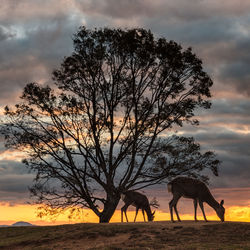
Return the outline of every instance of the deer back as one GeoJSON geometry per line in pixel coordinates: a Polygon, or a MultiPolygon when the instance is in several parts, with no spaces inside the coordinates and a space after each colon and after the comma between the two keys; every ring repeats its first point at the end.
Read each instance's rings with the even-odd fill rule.
{"type": "Polygon", "coordinates": [[[168,190],[174,194],[176,194],[175,193],[187,198],[197,199],[204,201],[211,198],[212,195],[206,185],[202,182],[196,179],[189,178],[185,177],[179,177],[175,179],[168,184],[168,190]]]}
{"type": "Polygon", "coordinates": [[[121,197],[125,204],[130,204],[139,208],[144,208],[148,206],[149,206],[149,202],[146,196],[140,193],[133,191],[127,191],[123,193],[122,192],[121,197]]]}

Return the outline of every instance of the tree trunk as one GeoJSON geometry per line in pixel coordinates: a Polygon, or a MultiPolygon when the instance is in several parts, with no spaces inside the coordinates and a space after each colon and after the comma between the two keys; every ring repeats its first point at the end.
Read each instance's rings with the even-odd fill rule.
{"type": "Polygon", "coordinates": [[[115,211],[120,199],[120,197],[116,196],[112,197],[109,197],[106,202],[104,206],[104,208],[100,216],[99,217],[99,223],[108,223],[112,217],[115,211]]]}

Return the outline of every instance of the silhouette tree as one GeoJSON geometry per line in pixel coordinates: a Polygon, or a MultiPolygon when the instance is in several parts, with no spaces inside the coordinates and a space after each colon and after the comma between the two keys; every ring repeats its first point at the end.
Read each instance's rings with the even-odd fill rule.
{"type": "Polygon", "coordinates": [[[212,152],[202,153],[198,144],[191,138],[173,136],[174,129],[186,123],[198,125],[198,121],[194,117],[194,110],[201,108],[210,109],[210,89],[212,81],[202,68],[202,63],[190,49],[184,49],[174,41],[168,41],[164,38],[155,39],[151,32],[143,29],[100,29],[90,30],[82,26],[73,37],[74,52],[63,60],[61,67],[53,72],[54,87],[31,83],[27,84],[21,97],[22,101],[13,108],[5,107],[5,120],[0,132],[6,137],[6,146],[26,152],[27,156],[23,162],[37,175],[30,190],[39,202],[52,208],[81,207],[90,208],[99,218],[99,222],[109,222],[118,204],[121,192],[130,189],[138,189],[165,181],[179,174],[203,177],[201,171],[206,168],[212,169],[213,173],[217,174],[218,161],[212,152]]]}

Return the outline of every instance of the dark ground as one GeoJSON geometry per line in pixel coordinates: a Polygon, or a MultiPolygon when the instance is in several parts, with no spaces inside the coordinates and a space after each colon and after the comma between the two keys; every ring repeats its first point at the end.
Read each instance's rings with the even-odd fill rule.
{"type": "Polygon", "coordinates": [[[7,249],[11,250],[22,249],[54,249],[67,249],[71,250],[90,249],[104,249],[108,250],[131,249],[225,249],[232,249],[230,250],[241,249],[250,250],[250,223],[226,222],[223,223],[219,222],[198,222],[186,221],[179,223],[172,223],[167,221],[165,222],[131,223],[89,224],[82,224],[40,227],[18,227],[0,228],[0,249],[7,249]]]}

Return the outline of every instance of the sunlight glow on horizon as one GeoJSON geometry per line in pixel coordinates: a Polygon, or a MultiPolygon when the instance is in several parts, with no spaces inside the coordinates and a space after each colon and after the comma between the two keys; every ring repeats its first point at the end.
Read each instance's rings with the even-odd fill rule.
{"type": "MultiPolygon", "coordinates": [[[[49,218],[40,219],[37,215],[37,205],[19,205],[11,206],[7,204],[2,203],[0,206],[0,225],[10,225],[18,221],[23,221],[28,222],[35,225],[59,225],[64,224],[87,223],[98,223],[99,221],[98,217],[89,209],[83,209],[83,217],[81,218],[69,219],[68,217],[69,213],[67,212],[58,216],[56,220],[53,220],[49,218]]],[[[240,207],[236,206],[226,208],[225,221],[250,222],[250,206],[240,207]]],[[[155,214],[155,221],[170,221],[170,216],[169,212],[164,212],[158,209],[155,214]]],[[[121,222],[121,212],[117,209],[110,221],[112,223],[121,222]]],[[[207,219],[211,221],[219,221],[219,218],[217,217],[215,211],[211,213],[206,213],[207,219]]],[[[183,214],[179,213],[182,220],[193,220],[195,215],[191,214],[183,214]]],[[[127,211],[129,222],[133,222],[135,214],[135,211],[131,209],[130,211],[127,211]]],[[[140,209],[136,221],[139,222],[143,222],[143,217],[140,209]]],[[[198,220],[203,222],[203,217],[198,210],[198,220]]],[[[125,216],[124,219],[125,222],[125,216]]]]}

